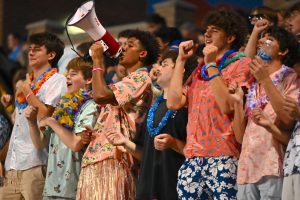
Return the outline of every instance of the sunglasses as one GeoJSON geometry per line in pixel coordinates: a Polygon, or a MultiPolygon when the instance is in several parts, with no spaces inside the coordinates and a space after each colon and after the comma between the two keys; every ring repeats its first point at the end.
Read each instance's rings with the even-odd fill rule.
{"type": "Polygon", "coordinates": [[[261,14],[257,14],[255,15],[249,15],[248,18],[250,22],[254,19],[259,20],[266,19],[265,15],[261,14]]]}

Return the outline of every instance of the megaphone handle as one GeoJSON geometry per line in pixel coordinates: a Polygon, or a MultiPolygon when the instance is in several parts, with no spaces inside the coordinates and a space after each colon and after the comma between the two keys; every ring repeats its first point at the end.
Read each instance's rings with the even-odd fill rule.
{"type": "MultiPolygon", "coordinates": [[[[106,52],[108,49],[109,48],[106,43],[102,40],[99,40],[95,42],[99,42],[103,47],[103,51],[106,52]]],[[[89,51],[89,55],[92,56],[92,52],[90,48],[89,51]]]]}

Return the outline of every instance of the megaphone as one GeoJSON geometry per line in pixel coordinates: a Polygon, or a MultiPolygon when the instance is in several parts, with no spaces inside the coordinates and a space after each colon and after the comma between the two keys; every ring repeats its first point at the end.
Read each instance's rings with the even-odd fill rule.
{"type": "Polygon", "coordinates": [[[122,50],[121,46],[119,44],[111,35],[101,24],[98,19],[95,12],[95,2],[92,0],[88,1],[87,1],[80,5],[78,9],[69,17],[66,23],[66,25],[71,26],[75,26],[83,30],[88,33],[91,38],[95,41],[99,41],[102,45],[104,49],[105,54],[109,55],[108,56],[116,58],[121,54],[122,50]]]}

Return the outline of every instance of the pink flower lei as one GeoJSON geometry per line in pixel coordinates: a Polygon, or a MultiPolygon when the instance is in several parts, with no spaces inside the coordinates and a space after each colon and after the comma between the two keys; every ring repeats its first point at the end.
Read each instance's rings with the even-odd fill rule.
{"type": "MultiPolygon", "coordinates": [[[[249,91],[247,95],[246,102],[246,114],[251,120],[252,116],[252,109],[260,107],[258,108],[264,109],[267,104],[268,104],[269,100],[269,99],[264,90],[262,90],[262,93],[260,97],[259,98],[255,98],[257,97],[257,92],[258,84],[260,84],[256,81],[257,82],[252,83],[249,91]]],[[[294,71],[293,69],[283,65],[276,74],[274,78],[272,78],[272,81],[275,86],[275,87],[280,83],[281,83],[286,76],[294,71]]]]}

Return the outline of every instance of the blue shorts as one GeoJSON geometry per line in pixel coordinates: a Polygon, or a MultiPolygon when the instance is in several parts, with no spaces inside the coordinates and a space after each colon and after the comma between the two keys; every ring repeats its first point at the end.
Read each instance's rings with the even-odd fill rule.
{"type": "Polygon", "coordinates": [[[201,200],[205,200],[209,199],[208,196],[212,197],[215,200],[236,200],[237,188],[236,182],[237,172],[237,167],[238,159],[235,157],[196,157],[194,158],[186,159],[185,161],[179,170],[178,174],[178,178],[177,189],[179,199],[185,200],[196,199],[201,200]]]}

